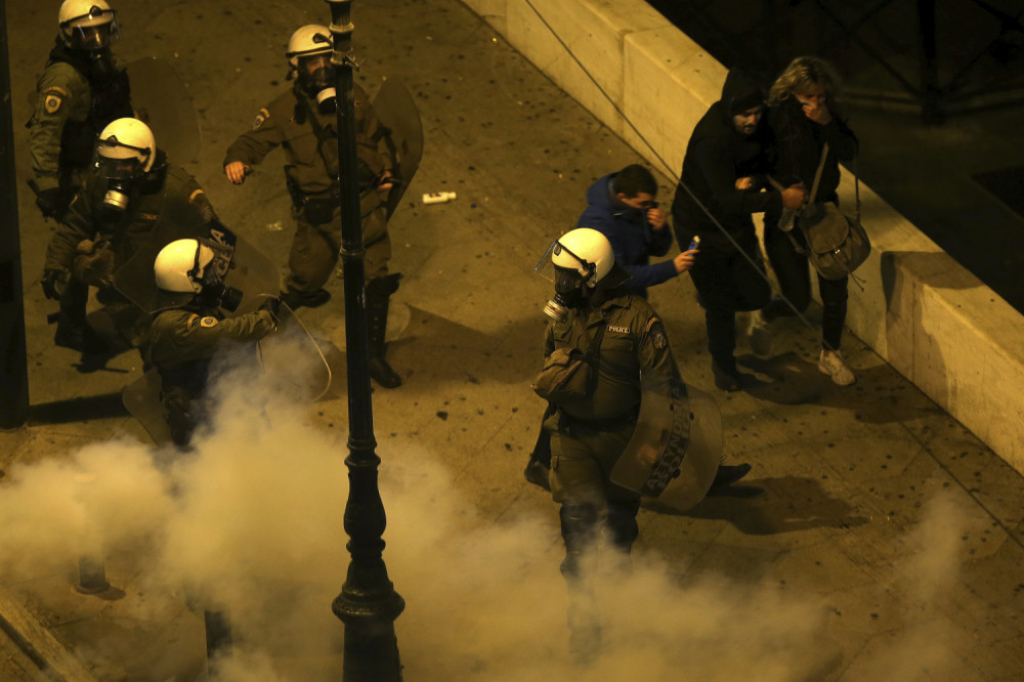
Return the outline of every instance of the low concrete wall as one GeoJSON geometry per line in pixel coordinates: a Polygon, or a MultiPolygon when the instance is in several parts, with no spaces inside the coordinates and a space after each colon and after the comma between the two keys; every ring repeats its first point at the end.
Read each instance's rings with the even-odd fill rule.
{"type": "MultiPolygon", "coordinates": [[[[875,248],[870,258],[856,273],[865,281],[863,293],[852,285],[847,325],[859,337],[1021,473],[1024,466],[1024,318],[862,183],[862,214],[875,248]]],[[[673,176],[679,173],[688,136],[707,108],[718,99],[727,69],[641,0],[463,0],[526,57],[654,165],[673,176]],[[650,146],[625,121],[630,121],[650,146]]],[[[840,192],[845,206],[853,205],[853,179],[845,172],[840,192]]]]}

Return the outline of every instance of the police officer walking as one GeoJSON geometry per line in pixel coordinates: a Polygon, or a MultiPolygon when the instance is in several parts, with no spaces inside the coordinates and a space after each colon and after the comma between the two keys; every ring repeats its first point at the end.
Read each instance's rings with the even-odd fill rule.
{"type": "MultiPolygon", "coordinates": [[[[290,270],[281,299],[291,308],[323,306],[331,296],[324,287],[338,261],[341,243],[341,218],[334,66],[330,62],[333,47],[332,34],[326,26],[309,25],[299,28],[290,38],[286,55],[296,84],[259,111],[251,130],[241,134],[229,148],[224,161],[225,175],[235,184],[242,183],[249,168],[260,163],[273,148],[281,145],[287,157],[286,180],[292,199],[296,228],[288,263],[290,270]]],[[[387,229],[386,192],[392,187],[390,162],[384,139],[388,131],[382,126],[364,90],[356,84],[354,91],[361,218],[365,252],[366,306],[369,328],[369,375],[380,385],[389,389],[401,385],[401,378],[385,360],[385,339],[389,298],[398,288],[399,273],[388,274],[391,245],[387,229]]]]}
{"type": "Polygon", "coordinates": [[[58,11],[59,32],[44,71],[37,81],[38,102],[29,124],[29,144],[38,206],[45,217],[61,218],[82,182],[92,160],[93,146],[98,133],[114,119],[133,116],[127,73],[117,69],[110,47],[111,42],[119,37],[115,11],[103,0],[65,0],[58,11]]]}
{"type": "Polygon", "coordinates": [[[41,284],[47,298],[60,301],[61,308],[55,338],[55,344],[87,352],[104,353],[111,342],[116,346],[137,345],[139,312],[113,288],[113,276],[117,269],[150,240],[167,200],[175,200],[196,205],[201,220],[209,222],[214,218],[213,209],[200,186],[186,171],[168,164],[164,153],[158,149],[152,132],[147,125],[134,118],[122,118],[112,122],[99,134],[92,171],[85,176],[82,188],[78,191],[48,244],[41,284]],[[111,324],[106,338],[97,337],[85,320],[85,306],[90,285],[98,288],[97,298],[105,305],[111,324]]]}

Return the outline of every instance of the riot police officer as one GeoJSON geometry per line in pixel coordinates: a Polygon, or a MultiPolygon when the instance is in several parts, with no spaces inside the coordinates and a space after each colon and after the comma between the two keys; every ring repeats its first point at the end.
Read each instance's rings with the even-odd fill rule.
{"type": "MultiPolygon", "coordinates": [[[[331,297],[324,287],[338,261],[341,242],[340,196],[334,66],[330,62],[333,46],[330,30],[323,25],[304,25],[291,36],[286,54],[296,85],[260,110],[250,131],[243,133],[228,149],[224,160],[225,174],[235,185],[243,182],[248,168],[261,162],[272,149],[280,145],[288,158],[285,173],[297,225],[288,261],[290,272],[281,298],[290,308],[322,306],[331,297]]],[[[381,125],[364,90],[356,84],[354,92],[361,219],[365,252],[366,306],[369,328],[369,374],[379,385],[389,388],[400,386],[401,378],[385,360],[385,336],[390,295],[397,290],[399,273],[387,274],[391,248],[387,227],[386,193],[391,187],[391,160],[385,151],[387,130],[381,125]]]]}
{"type": "Polygon", "coordinates": [[[133,116],[127,74],[117,68],[110,49],[111,42],[119,38],[116,13],[104,0],[65,0],[58,11],[59,32],[44,71],[37,81],[38,100],[34,114],[29,123],[29,144],[38,206],[45,217],[61,218],[89,167],[97,134],[114,119],[133,116]]]}
{"type": "MultiPolygon", "coordinates": [[[[628,555],[640,531],[636,520],[641,498],[640,492],[613,483],[611,473],[635,433],[643,392],[640,374],[648,384],[682,383],[661,319],[646,299],[624,287],[630,275],[616,264],[611,243],[603,234],[591,228],[577,228],[559,238],[551,252],[555,275],[555,295],[544,310],[552,320],[545,334],[544,357],[551,360],[560,351],[570,369],[574,358],[584,363],[567,382],[560,369],[542,372],[534,386],[554,407],[544,425],[551,433],[550,489],[554,500],[560,504],[560,526],[566,554],[560,568],[570,586],[570,644],[577,656],[588,657],[600,641],[600,628],[589,608],[593,601],[587,593],[588,567],[586,557],[593,557],[599,532],[605,528],[614,547],[628,555]],[[557,387],[553,393],[540,385],[557,387]]],[[[750,470],[750,465],[720,466],[713,482],[720,486],[731,485],[750,470]]]]}
{"type": "Polygon", "coordinates": [[[167,199],[179,200],[195,205],[201,220],[208,222],[214,219],[213,210],[201,187],[186,171],[168,164],[164,153],[158,149],[152,131],[138,119],[125,118],[112,121],[100,134],[95,149],[93,166],[47,246],[42,284],[46,298],[60,301],[61,307],[55,338],[56,344],[85,351],[101,352],[105,344],[136,346],[139,314],[112,286],[113,275],[135,252],[148,243],[167,199]],[[84,317],[90,285],[99,288],[97,296],[104,305],[112,325],[107,338],[97,338],[84,317]]]}
{"type": "Polygon", "coordinates": [[[149,363],[159,372],[161,379],[161,400],[173,442],[182,448],[187,446],[196,428],[208,418],[208,408],[204,399],[211,364],[225,341],[256,342],[276,329],[278,299],[269,299],[260,310],[227,318],[223,309],[232,293],[226,289],[220,273],[228,269],[227,260],[218,268],[217,258],[225,258],[215,242],[199,239],[179,239],[162,248],[155,259],[153,268],[158,294],[153,308],[154,316],[145,344],[149,363]]]}

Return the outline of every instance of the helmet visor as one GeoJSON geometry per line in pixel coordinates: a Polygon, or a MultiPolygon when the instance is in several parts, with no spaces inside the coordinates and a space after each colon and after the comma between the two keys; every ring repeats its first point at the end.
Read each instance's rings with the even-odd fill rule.
{"type": "Polygon", "coordinates": [[[140,176],[144,171],[153,152],[150,148],[140,148],[119,142],[114,135],[106,139],[100,139],[97,143],[94,155],[93,169],[101,177],[116,180],[125,180],[140,176]]]}
{"type": "Polygon", "coordinates": [[[116,18],[116,10],[110,9],[102,9],[95,6],[90,9],[89,13],[78,16],[63,22],[60,27],[70,45],[74,49],[93,51],[101,50],[109,47],[112,41],[119,39],[119,30],[116,18]]]}

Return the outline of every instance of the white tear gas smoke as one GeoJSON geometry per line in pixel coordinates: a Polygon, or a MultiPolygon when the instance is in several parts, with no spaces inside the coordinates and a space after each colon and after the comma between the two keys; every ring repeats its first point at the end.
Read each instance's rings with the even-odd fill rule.
{"type": "MultiPolygon", "coordinates": [[[[75,558],[86,549],[109,553],[127,547],[143,567],[148,593],[162,589],[163,598],[125,607],[142,617],[182,596],[195,610],[227,608],[235,630],[236,650],[222,668],[223,680],[254,682],[311,682],[338,678],[343,627],[329,610],[349,564],[341,518],[347,496],[346,447],[340,435],[316,425],[308,408],[256,389],[254,382],[235,376],[219,385],[216,429],[197,438],[195,452],[179,458],[170,469],[155,467],[148,447],[121,441],[90,446],[73,455],[12,469],[0,492],[0,567],[25,573],[75,558]]],[[[601,556],[604,568],[594,583],[605,643],[598,657],[582,668],[569,656],[566,587],[557,569],[562,553],[554,504],[545,515],[497,523],[476,513],[439,454],[417,444],[390,439],[384,455],[380,486],[388,515],[386,560],[390,576],[408,606],[395,625],[407,680],[590,680],[625,679],[789,682],[820,678],[836,652],[824,633],[823,610],[818,598],[781,593],[774,586],[740,585],[711,575],[680,586],[673,569],[651,551],[633,558],[631,571],[601,556]]]]}

